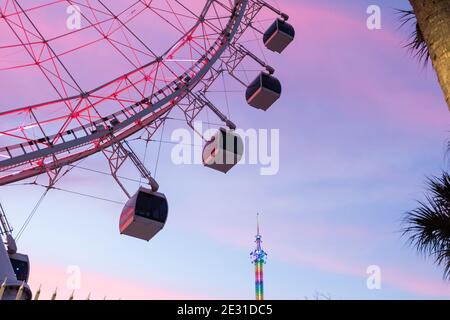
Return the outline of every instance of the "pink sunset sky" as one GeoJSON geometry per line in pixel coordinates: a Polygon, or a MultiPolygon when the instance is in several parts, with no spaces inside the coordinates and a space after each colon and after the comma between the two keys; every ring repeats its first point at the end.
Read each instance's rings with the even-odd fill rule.
{"type": "MultiPolygon", "coordinates": [[[[58,299],[66,299],[72,291],[67,285],[69,266],[77,266],[81,272],[81,287],[75,291],[75,298],[84,299],[90,292],[93,299],[131,299],[250,299],[254,298],[253,267],[248,256],[254,245],[256,211],[260,213],[264,248],[269,254],[265,272],[265,296],[269,299],[303,299],[319,292],[336,299],[412,299],[450,299],[450,287],[442,279],[442,271],[410,247],[401,235],[403,214],[423,198],[426,177],[439,174],[446,163],[444,157],[449,125],[447,108],[431,66],[423,67],[404,47],[411,29],[401,27],[395,9],[410,9],[408,1],[377,0],[382,16],[382,29],[370,31],[366,26],[367,8],[373,1],[280,0],[273,3],[291,16],[289,22],[296,28],[296,40],[281,56],[264,51],[264,56],[276,70],[276,75],[283,84],[283,96],[266,114],[249,108],[245,102],[242,88],[227,95],[218,94],[213,101],[223,108],[228,104],[232,118],[240,128],[280,129],[280,170],[275,176],[261,176],[256,165],[240,165],[225,176],[196,165],[174,165],[171,161],[172,144],[162,144],[158,162],[159,142],[150,146],[146,160],[153,173],[158,161],[157,179],[169,200],[169,219],[164,230],[148,243],[118,235],[118,224],[121,205],[56,191],[49,192],[19,243],[20,250],[30,255],[32,269],[30,284],[35,291],[42,284],[42,298],[48,298],[58,287],[58,299]],[[382,276],[382,290],[368,290],[366,268],[372,265],[380,266],[382,276]]],[[[0,76],[0,111],[49,98],[53,93],[40,82],[36,74],[24,70],[8,78],[0,76]]],[[[122,202],[127,200],[110,177],[75,169],[59,183],[61,188],[122,202]]],[[[119,59],[106,51],[92,52],[68,62],[76,75],[90,88],[118,74],[117,69],[112,68],[119,59]]],[[[19,229],[44,190],[34,186],[5,186],[0,188],[0,198],[14,226],[19,229]]],[[[142,37],[159,44],[172,34],[167,26],[141,21],[135,25],[142,37]]],[[[108,171],[107,164],[99,155],[84,161],[83,166],[108,171]]],[[[172,121],[159,139],[169,141],[173,130],[186,126],[180,122],[172,121]]],[[[0,68],[11,62],[11,57],[0,56],[0,68]]],[[[195,10],[200,10],[204,1],[191,1],[195,10]]],[[[41,17],[46,32],[53,32],[45,23],[47,17],[41,17]]],[[[9,38],[0,34],[0,44],[9,38]]],[[[0,0],[0,9],[8,1],[0,0]]]]}

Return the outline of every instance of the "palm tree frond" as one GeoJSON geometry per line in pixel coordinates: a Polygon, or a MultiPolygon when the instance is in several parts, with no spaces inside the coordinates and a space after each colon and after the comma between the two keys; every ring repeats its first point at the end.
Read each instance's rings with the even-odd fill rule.
{"type": "Polygon", "coordinates": [[[413,25],[414,29],[410,36],[409,42],[404,47],[408,48],[413,55],[415,57],[421,62],[425,65],[429,62],[430,56],[427,44],[424,38],[420,27],[416,19],[414,11],[410,10],[405,10],[397,9],[397,14],[399,14],[400,27],[403,27],[407,25],[413,25]]]}
{"type": "Polygon", "coordinates": [[[403,230],[403,235],[408,237],[409,243],[415,247],[420,252],[427,256],[432,257],[437,265],[444,267],[444,278],[450,280],[450,176],[447,172],[443,172],[442,177],[435,177],[428,179],[427,185],[430,193],[426,196],[426,201],[422,202],[418,202],[418,207],[407,213],[404,222],[405,226],[403,230]]]}

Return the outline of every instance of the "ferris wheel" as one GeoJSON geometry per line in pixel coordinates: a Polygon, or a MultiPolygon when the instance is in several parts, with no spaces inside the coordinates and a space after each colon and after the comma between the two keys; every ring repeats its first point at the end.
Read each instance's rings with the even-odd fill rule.
{"type": "Polygon", "coordinates": [[[242,159],[243,145],[241,138],[234,132],[236,125],[215,103],[210,93],[215,83],[225,75],[244,87],[246,104],[256,109],[266,111],[279,99],[282,90],[280,82],[274,75],[275,70],[248,45],[253,41],[273,52],[281,53],[294,40],[295,32],[276,2],[257,0],[141,0],[119,1],[95,0],[0,0],[0,82],[3,88],[16,88],[16,95],[6,101],[0,98],[0,187],[40,176],[47,176],[45,185],[49,191],[78,162],[95,154],[103,154],[112,175],[129,199],[122,213],[120,224],[121,233],[149,241],[164,225],[168,211],[168,202],[151,173],[128,141],[136,136],[147,142],[162,128],[174,110],[181,112],[183,121],[194,130],[194,122],[205,110],[215,115],[223,125],[212,139],[204,139],[203,163],[206,167],[226,173],[242,159]],[[120,181],[119,170],[125,162],[134,166],[148,185],[139,188],[138,193],[130,193],[120,181]],[[248,78],[245,69],[259,70],[256,77],[248,78]],[[89,63],[90,70],[84,71],[86,59],[97,61],[89,63]],[[72,20],[66,21],[68,13],[72,20]]]}

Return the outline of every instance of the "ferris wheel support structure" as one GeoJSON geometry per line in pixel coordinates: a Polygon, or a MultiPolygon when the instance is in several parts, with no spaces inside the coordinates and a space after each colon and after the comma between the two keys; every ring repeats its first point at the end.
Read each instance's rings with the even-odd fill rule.
{"type": "Polygon", "coordinates": [[[16,243],[12,235],[12,229],[8,221],[2,205],[0,203],[0,278],[0,300],[30,300],[32,294],[28,284],[24,281],[18,280],[12,265],[11,257],[17,254],[17,248],[16,243]]]}
{"type": "MultiPolygon", "coordinates": [[[[150,5],[139,0],[118,15],[99,0],[103,10],[94,10],[88,0],[84,7],[108,15],[112,21],[117,22],[147,50],[145,62],[135,65],[122,51],[118,50],[133,66],[131,71],[100,85],[93,90],[83,91],[60,57],[85,46],[64,52],[57,53],[49,42],[72,34],[63,34],[46,40],[29,13],[44,7],[55,5],[58,1],[35,7],[23,7],[15,0],[13,6],[0,6],[0,25],[7,26],[20,44],[0,46],[1,51],[20,47],[34,59],[34,63],[8,67],[0,67],[0,71],[33,66],[37,66],[58,93],[58,99],[0,112],[0,186],[47,174],[48,180],[47,189],[35,209],[48,191],[81,160],[98,153],[106,157],[113,177],[129,198],[122,212],[120,220],[120,233],[148,241],[162,229],[167,218],[168,204],[165,195],[158,192],[159,186],[145,165],[133,150],[127,139],[142,131],[143,135],[139,139],[149,142],[157,131],[164,125],[175,106],[183,112],[187,124],[196,132],[193,122],[204,109],[212,111],[219,120],[231,130],[221,128],[209,142],[199,133],[205,141],[203,156],[204,166],[226,173],[239,161],[243,151],[242,139],[235,133],[236,124],[217,108],[206,95],[215,81],[226,73],[246,87],[246,99],[250,106],[266,111],[281,95],[281,84],[273,75],[274,69],[239,42],[249,28],[263,35],[263,42],[267,49],[280,53],[293,41],[295,34],[294,28],[287,23],[289,16],[263,0],[207,0],[200,14],[194,14],[188,6],[174,1],[196,19],[192,27],[177,29],[182,35],[169,49],[158,57],[119,16],[130,9],[129,15],[134,15],[136,5],[144,5],[143,10],[152,10],[150,5]],[[62,95],[49,78],[50,71],[44,72],[41,63],[57,62],[75,84],[76,90],[62,95]],[[141,187],[133,197],[120,181],[118,171],[129,160],[152,190],[141,187]],[[239,67],[247,57],[265,70],[252,83],[247,83],[238,76],[239,67]],[[264,7],[280,16],[265,32],[261,32],[254,24],[256,17],[264,7]],[[39,62],[28,49],[38,44],[49,51],[51,57],[39,62]],[[214,163],[227,152],[231,153],[234,163],[214,163]],[[235,150],[225,150],[221,141],[234,141],[235,150]],[[190,51],[189,60],[182,55],[183,50],[190,51]],[[40,40],[35,42],[28,39],[29,33],[40,40]],[[139,208],[144,203],[147,216],[141,216],[143,211],[139,208]],[[208,153],[215,148],[224,150],[218,153],[208,153]],[[14,23],[13,17],[17,17],[21,23],[14,23]],[[31,24],[32,34],[25,26],[31,24]],[[180,61],[189,64],[181,66],[180,61]],[[170,74],[167,78],[164,71],[170,74]]],[[[18,253],[12,231],[0,203],[0,237],[3,243],[0,247],[0,299],[31,299],[31,291],[27,284],[29,272],[28,256],[18,253]]],[[[98,26],[109,20],[92,22],[88,17],[81,14],[94,30],[102,35],[102,39],[116,47],[98,26]]],[[[62,87],[71,85],[60,76],[55,64],[56,72],[62,87]]],[[[165,11],[173,14],[182,25],[176,13],[167,1],[170,10],[165,11]]],[[[128,43],[129,49],[143,53],[128,43]]],[[[29,220],[19,232],[18,239],[29,220]]],[[[70,0],[66,0],[70,5],[75,3],[70,0]]]]}
{"type": "MultiPolygon", "coordinates": [[[[30,178],[71,164],[110,147],[119,141],[124,140],[139,131],[147,127],[167,113],[199,84],[228,47],[237,33],[244,31],[242,23],[250,0],[236,0],[226,27],[222,30],[214,43],[190,69],[164,88],[134,104],[114,114],[105,116],[91,124],[95,128],[89,132],[85,126],[41,138],[17,145],[0,148],[0,162],[0,172],[14,171],[13,172],[0,177],[0,185],[4,185],[30,178]],[[14,169],[25,165],[26,167],[15,172],[14,169]],[[76,151],[84,146],[84,151],[76,151]],[[32,151],[27,151],[32,147],[32,151]]],[[[181,44],[176,44],[163,56],[139,69],[133,71],[98,88],[75,97],[68,98],[63,100],[80,100],[79,104],[87,99],[97,91],[119,80],[128,80],[130,76],[149,66],[162,64],[167,56],[181,44]]],[[[34,109],[62,101],[56,101],[0,113],[0,117],[16,112],[28,112],[35,118],[34,109]]],[[[210,7],[215,0],[208,0],[198,22],[187,34],[196,29],[199,23],[206,21],[205,17],[210,7]]],[[[41,127],[40,123],[36,119],[36,126],[41,127]]],[[[183,42],[186,37],[182,37],[179,43],[183,42]]]]}

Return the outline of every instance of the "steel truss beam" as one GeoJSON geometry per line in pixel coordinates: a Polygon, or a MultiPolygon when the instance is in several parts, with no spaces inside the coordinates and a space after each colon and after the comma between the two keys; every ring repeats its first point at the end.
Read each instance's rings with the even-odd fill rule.
{"type": "MultiPolygon", "coordinates": [[[[32,152],[25,152],[25,145],[15,146],[23,151],[23,155],[11,156],[11,150],[6,147],[0,149],[1,153],[9,155],[7,159],[0,161],[0,172],[7,172],[13,170],[19,171],[0,177],[0,185],[6,184],[18,181],[51,171],[85,158],[92,154],[103,151],[119,141],[123,140],[142,129],[150,125],[157,119],[165,114],[191,92],[205,77],[238,33],[240,25],[246,11],[248,0],[237,0],[229,21],[222,33],[212,46],[191,69],[192,77],[185,74],[152,95],[116,114],[101,119],[93,122],[94,127],[89,130],[84,127],[68,131],[64,136],[60,133],[56,136],[50,137],[46,136],[40,141],[30,141],[29,145],[34,147],[32,152]],[[55,144],[51,142],[58,140],[63,143],[55,144]],[[117,122],[119,116],[123,117],[117,122]]],[[[89,93],[80,97],[80,101],[88,97],[89,93]]],[[[208,1],[210,5],[217,1],[208,1]]],[[[201,13],[206,15],[207,11],[205,6],[205,12],[201,13]]]]}

